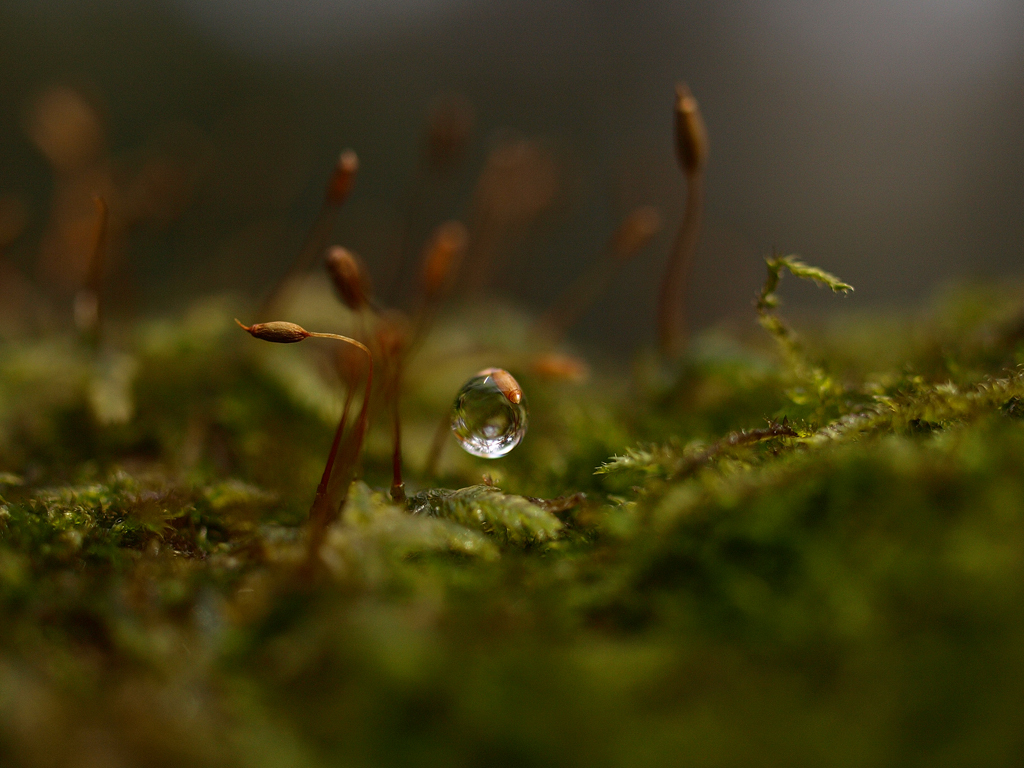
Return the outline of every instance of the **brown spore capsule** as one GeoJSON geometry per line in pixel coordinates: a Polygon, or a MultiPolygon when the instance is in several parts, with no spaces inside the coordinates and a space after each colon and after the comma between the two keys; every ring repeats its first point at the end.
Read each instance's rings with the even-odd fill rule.
{"type": "Polygon", "coordinates": [[[56,170],[61,173],[73,172],[91,164],[98,159],[102,152],[104,140],[104,126],[99,113],[81,93],[69,87],[59,86],[47,89],[38,96],[29,111],[26,130],[30,138],[56,170]]]}
{"type": "Polygon", "coordinates": [[[612,250],[614,258],[621,262],[628,260],[641,251],[660,230],[662,225],[661,215],[655,207],[645,206],[634,210],[626,217],[613,237],[612,250]]]}
{"type": "Polygon", "coordinates": [[[476,376],[490,376],[503,395],[511,402],[518,405],[522,401],[523,393],[521,387],[515,379],[508,371],[498,368],[488,368],[479,372],[476,376]]]}
{"type": "Polygon", "coordinates": [[[325,261],[325,265],[340,298],[345,305],[354,311],[360,311],[368,305],[372,296],[372,284],[367,270],[362,262],[355,254],[340,246],[334,246],[328,250],[325,261]]]}
{"type": "Polygon", "coordinates": [[[701,172],[706,164],[708,153],[708,142],[706,129],[698,103],[685,83],[680,83],[676,89],[675,126],[677,157],[683,171],[687,176],[701,172]]]}
{"type": "Polygon", "coordinates": [[[531,366],[534,373],[541,377],[549,380],[564,381],[575,383],[583,382],[589,377],[590,369],[586,362],[580,358],[565,354],[552,352],[538,355],[533,359],[531,366]]]}
{"type": "Polygon", "coordinates": [[[254,337],[266,341],[278,343],[297,343],[313,335],[297,324],[284,321],[275,321],[264,323],[257,323],[250,326],[246,326],[236,319],[236,323],[244,330],[254,337]]]}
{"type": "Polygon", "coordinates": [[[336,164],[329,183],[325,197],[327,204],[339,206],[345,202],[353,187],[355,178],[359,165],[358,157],[353,150],[349,149],[342,152],[336,164]]]}
{"type": "Polygon", "coordinates": [[[429,244],[424,254],[422,269],[422,283],[425,296],[431,298],[437,295],[449,281],[452,275],[459,267],[465,255],[468,242],[468,233],[466,227],[458,221],[449,221],[439,226],[429,244]]]}
{"type": "Polygon", "coordinates": [[[539,142],[522,139],[504,141],[493,149],[487,159],[476,189],[477,204],[483,207],[496,221],[505,225],[523,224],[529,221],[550,206],[558,189],[558,169],[553,153],[539,142]]]}

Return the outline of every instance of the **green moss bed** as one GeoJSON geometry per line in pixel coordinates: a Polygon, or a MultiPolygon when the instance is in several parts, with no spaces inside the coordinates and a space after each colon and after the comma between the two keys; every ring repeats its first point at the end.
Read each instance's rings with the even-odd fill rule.
{"type": "MultiPolygon", "coordinates": [[[[0,766],[421,766],[1020,765],[1024,755],[1024,295],[982,287],[949,292],[916,317],[849,317],[837,297],[834,321],[786,324],[776,313],[775,277],[785,269],[839,290],[841,283],[798,262],[775,259],[750,333],[698,335],[678,364],[640,355],[630,366],[597,365],[585,382],[540,376],[528,320],[511,312],[463,308],[444,318],[407,367],[401,402],[408,503],[390,502],[390,429],[378,394],[356,480],[311,569],[303,527],[342,404],[327,341],[285,346],[259,343],[236,328],[231,300],[206,300],[174,320],[142,323],[91,347],[70,335],[2,342],[0,358],[0,766]],[[432,436],[464,380],[489,364],[512,370],[527,396],[531,422],[521,446],[497,462],[471,458],[450,439],[434,477],[423,472],[432,436]]],[[[287,318],[315,330],[344,332],[351,321],[315,281],[287,318]]]]}

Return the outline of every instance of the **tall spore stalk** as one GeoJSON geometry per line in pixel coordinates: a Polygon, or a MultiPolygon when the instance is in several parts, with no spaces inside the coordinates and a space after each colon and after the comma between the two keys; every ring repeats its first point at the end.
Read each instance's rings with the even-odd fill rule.
{"type": "Polygon", "coordinates": [[[328,246],[340,209],[349,196],[353,187],[359,164],[357,154],[351,150],[345,150],[339,157],[327,186],[319,213],[307,234],[302,248],[288,269],[277,282],[262,304],[258,312],[258,316],[268,316],[277,309],[286,288],[296,277],[309,270],[328,246]]]}
{"type": "Polygon", "coordinates": [[[543,338],[550,344],[557,344],[608,287],[622,267],[644,249],[661,228],[661,217],[656,208],[644,206],[630,212],[611,236],[600,257],[583,273],[563,291],[552,305],[536,322],[533,329],[535,334],[543,338]]]}
{"type": "Polygon", "coordinates": [[[398,311],[382,311],[373,298],[372,279],[364,263],[357,256],[341,246],[333,246],[327,253],[325,265],[341,302],[356,314],[362,335],[366,336],[365,318],[369,310],[376,325],[375,339],[376,349],[384,364],[383,396],[393,424],[393,470],[392,497],[397,501],[404,501],[404,483],[402,479],[401,434],[399,403],[403,365],[408,346],[408,335],[404,316],[398,311]]]}
{"type": "Polygon", "coordinates": [[[413,231],[420,211],[432,188],[444,177],[451,174],[461,164],[472,136],[475,119],[473,108],[463,96],[450,95],[441,98],[433,105],[428,119],[424,145],[412,184],[401,237],[389,280],[389,298],[398,305],[402,305],[409,271],[408,267],[413,249],[413,231]]]}
{"type": "Polygon", "coordinates": [[[83,336],[93,343],[99,346],[103,313],[103,286],[106,263],[106,254],[109,235],[109,208],[104,198],[94,194],[93,201],[96,211],[96,220],[94,225],[91,250],[87,267],[86,284],[75,296],[74,305],[74,320],[83,336]]]}
{"type": "Polygon", "coordinates": [[[663,357],[672,358],[682,353],[687,339],[686,322],[686,291],[699,237],[704,197],[704,176],[708,153],[707,131],[697,102],[686,84],[678,84],[675,111],[675,129],[677,158],[686,180],[687,194],[684,212],[661,284],[657,319],[659,348],[663,357]]]}
{"type": "Polygon", "coordinates": [[[311,332],[293,323],[277,321],[246,326],[236,320],[239,326],[255,338],[276,343],[297,343],[311,337],[337,340],[361,350],[366,356],[368,366],[363,403],[353,431],[346,442],[342,443],[351,400],[351,388],[335,433],[309,515],[309,551],[311,556],[317,555],[328,527],[338,516],[340,508],[344,502],[348,484],[345,480],[354,468],[365,437],[368,420],[368,411],[373,383],[373,357],[369,349],[359,341],[339,334],[311,332]],[[331,489],[341,485],[339,500],[331,501],[331,489]]]}

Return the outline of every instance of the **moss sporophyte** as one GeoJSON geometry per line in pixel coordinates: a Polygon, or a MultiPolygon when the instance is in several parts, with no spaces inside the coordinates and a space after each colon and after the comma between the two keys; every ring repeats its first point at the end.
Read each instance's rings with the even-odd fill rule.
{"type": "MultiPolygon", "coordinates": [[[[339,334],[310,332],[293,323],[277,321],[246,326],[236,319],[236,324],[256,338],[277,343],[296,343],[311,337],[336,340],[357,348],[365,354],[367,365],[366,382],[362,405],[348,442],[348,450],[343,452],[344,462],[337,469],[338,475],[350,481],[365,435],[368,418],[368,411],[373,384],[373,357],[369,349],[359,341],[339,334]]],[[[323,529],[338,517],[338,505],[343,503],[348,484],[340,483],[343,496],[333,504],[328,493],[345,429],[353,391],[350,387],[341,419],[338,424],[310,512],[311,529],[316,533],[317,545],[323,529]]]]}

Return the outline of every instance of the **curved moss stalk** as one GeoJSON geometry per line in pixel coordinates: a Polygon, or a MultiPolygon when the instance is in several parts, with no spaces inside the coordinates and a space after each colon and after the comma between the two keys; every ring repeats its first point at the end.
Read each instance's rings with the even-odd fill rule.
{"type": "MultiPolygon", "coordinates": [[[[324,529],[337,517],[343,498],[336,504],[330,504],[328,490],[345,427],[352,397],[352,390],[350,390],[327,459],[310,513],[310,522],[313,530],[324,529]]],[[[309,332],[310,337],[338,340],[355,346],[367,354],[368,368],[363,402],[356,422],[351,455],[350,464],[354,464],[354,460],[361,448],[367,427],[369,405],[373,381],[373,359],[369,349],[363,344],[354,339],[336,334],[309,332]]],[[[344,466],[341,471],[348,471],[352,466],[344,466]]]]}
{"type": "Polygon", "coordinates": [[[327,527],[337,518],[347,492],[347,485],[341,492],[341,499],[332,504],[330,490],[338,485],[337,478],[354,467],[363,443],[368,423],[368,411],[372,389],[374,368],[372,355],[368,347],[356,340],[339,334],[311,332],[294,323],[276,321],[246,326],[236,319],[238,325],[255,338],[276,343],[297,343],[311,337],[335,340],[357,347],[367,356],[368,366],[364,397],[353,433],[344,445],[342,441],[353,394],[350,389],[310,510],[309,521],[310,528],[309,547],[309,558],[315,557],[325,536],[327,527]],[[340,469],[335,467],[341,454],[340,469]]]}

